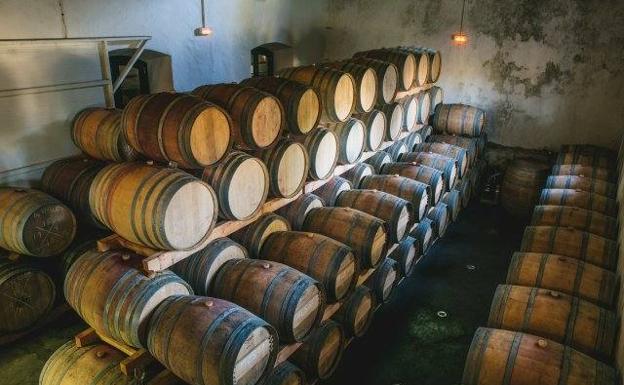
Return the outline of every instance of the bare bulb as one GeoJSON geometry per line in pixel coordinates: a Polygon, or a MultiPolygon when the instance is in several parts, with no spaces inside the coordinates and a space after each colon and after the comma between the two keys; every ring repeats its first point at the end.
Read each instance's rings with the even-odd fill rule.
{"type": "Polygon", "coordinates": [[[212,35],[213,32],[211,28],[207,27],[198,27],[200,28],[196,28],[194,32],[195,36],[207,36],[212,35]]]}

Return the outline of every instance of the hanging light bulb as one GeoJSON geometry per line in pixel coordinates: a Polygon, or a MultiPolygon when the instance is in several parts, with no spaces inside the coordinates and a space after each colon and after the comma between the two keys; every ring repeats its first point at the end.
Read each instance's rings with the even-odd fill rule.
{"type": "Polygon", "coordinates": [[[468,42],[468,36],[463,30],[463,26],[465,11],[466,0],[463,0],[462,10],[461,15],[460,28],[458,33],[452,34],[451,38],[453,43],[456,45],[461,46],[466,45],[468,42]]]}
{"type": "Polygon", "coordinates": [[[212,34],[213,33],[212,29],[206,26],[205,15],[205,11],[204,0],[201,0],[201,10],[202,26],[198,28],[197,27],[194,31],[195,36],[208,36],[212,34]]]}

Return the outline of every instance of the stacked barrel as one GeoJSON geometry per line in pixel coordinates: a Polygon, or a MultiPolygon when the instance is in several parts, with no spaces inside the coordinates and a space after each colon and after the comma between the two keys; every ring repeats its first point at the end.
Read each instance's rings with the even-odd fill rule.
{"type": "Polygon", "coordinates": [[[616,199],[617,156],[609,150],[592,146],[568,145],[563,147],[534,209],[530,225],[525,230],[520,251],[513,255],[505,284],[497,286],[491,308],[487,328],[479,328],[474,337],[467,359],[462,383],[468,385],[493,385],[505,382],[521,384],[538,383],[547,377],[552,383],[585,384],[618,384],[619,380],[613,365],[614,351],[619,324],[614,308],[619,286],[615,271],[618,254],[618,210],[616,199]]]}

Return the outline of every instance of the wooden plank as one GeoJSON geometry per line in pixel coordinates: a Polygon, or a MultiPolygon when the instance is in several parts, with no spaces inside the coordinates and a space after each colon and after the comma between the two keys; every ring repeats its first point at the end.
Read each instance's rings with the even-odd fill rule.
{"type": "Polygon", "coordinates": [[[75,345],[80,348],[93,344],[101,340],[93,328],[89,328],[78,334],[74,337],[75,345]]]}
{"type": "Polygon", "coordinates": [[[140,350],[140,349],[135,348],[128,345],[115,340],[96,331],[100,339],[100,340],[122,352],[127,355],[130,356],[134,355],[136,352],[140,350]]]}
{"type": "Polygon", "coordinates": [[[405,91],[401,91],[397,93],[396,100],[401,99],[407,96],[413,95],[418,93],[429,89],[436,85],[434,84],[428,84],[418,87],[414,87],[409,90],[405,91]]]}
{"type": "Polygon", "coordinates": [[[135,377],[141,378],[141,374],[145,373],[146,368],[151,365],[155,363],[156,361],[150,354],[146,349],[140,349],[120,362],[120,368],[121,372],[127,376],[135,376],[136,374],[140,374],[135,377]]]}

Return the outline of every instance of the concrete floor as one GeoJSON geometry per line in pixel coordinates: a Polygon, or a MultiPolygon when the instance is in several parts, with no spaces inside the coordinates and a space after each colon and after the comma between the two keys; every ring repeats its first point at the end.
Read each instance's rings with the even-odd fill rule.
{"type": "MultiPolygon", "coordinates": [[[[497,284],[503,282],[511,255],[519,246],[523,227],[507,217],[501,209],[474,203],[462,212],[458,221],[450,226],[445,237],[435,244],[410,278],[404,281],[394,294],[392,300],[380,309],[368,334],[350,345],[338,370],[332,378],[323,383],[327,385],[357,384],[362,385],[459,385],[465,358],[474,330],[486,323],[491,299],[497,284]],[[441,310],[449,315],[441,319],[435,313],[441,310]],[[469,270],[465,265],[474,265],[477,269],[469,270]]],[[[61,345],[86,328],[85,324],[71,312],[45,330],[23,339],[9,347],[0,347],[0,385],[37,385],[39,373],[47,358],[61,345]]]]}

